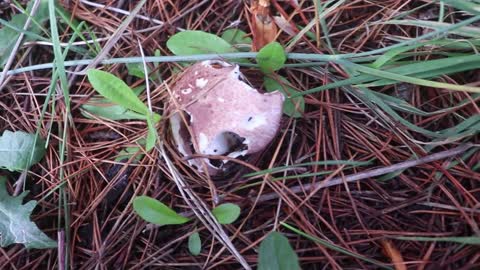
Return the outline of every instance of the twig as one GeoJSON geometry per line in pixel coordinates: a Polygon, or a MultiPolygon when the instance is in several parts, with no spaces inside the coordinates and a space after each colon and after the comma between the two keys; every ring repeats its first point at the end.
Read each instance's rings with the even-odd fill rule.
{"type": "MultiPolygon", "coordinates": [[[[296,194],[296,193],[300,193],[306,190],[312,190],[313,194],[324,188],[339,185],[345,182],[352,182],[366,179],[409,168],[438,160],[455,156],[464,152],[474,146],[471,144],[466,144],[452,149],[429,155],[419,159],[406,161],[393,165],[376,169],[366,171],[342,177],[333,178],[327,182],[323,181],[311,184],[298,185],[290,188],[289,192],[296,194]]],[[[280,196],[276,193],[268,193],[259,197],[258,202],[262,202],[275,199],[280,196]]]]}

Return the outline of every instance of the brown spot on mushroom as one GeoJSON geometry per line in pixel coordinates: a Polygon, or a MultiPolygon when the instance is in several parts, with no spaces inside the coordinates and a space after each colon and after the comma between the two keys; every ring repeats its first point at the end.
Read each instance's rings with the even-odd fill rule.
{"type": "MultiPolygon", "coordinates": [[[[174,95],[178,95],[188,88],[197,89],[188,93],[189,97],[188,101],[179,101],[179,107],[192,117],[188,124],[192,134],[181,132],[188,128],[182,126],[179,122],[180,117],[176,114],[171,118],[171,122],[174,138],[179,147],[179,151],[184,155],[189,155],[193,153],[209,155],[227,155],[231,157],[236,157],[257,152],[263,150],[277,134],[281,117],[284,98],[283,94],[278,91],[262,94],[257,91],[240,79],[241,75],[238,66],[221,61],[203,61],[193,65],[184,72],[172,89],[174,95]],[[194,141],[193,148],[188,151],[188,144],[194,141]]],[[[190,164],[195,166],[202,172],[201,160],[207,161],[209,173],[213,174],[217,173],[225,162],[216,162],[207,159],[190,159],[190,164]]]]}

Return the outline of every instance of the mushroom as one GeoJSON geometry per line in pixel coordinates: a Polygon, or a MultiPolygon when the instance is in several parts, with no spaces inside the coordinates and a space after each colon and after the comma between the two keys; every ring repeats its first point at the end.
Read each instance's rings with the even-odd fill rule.
{"type": "MultiPolygon", "coordinates": [[[[222,155],[234,158],[261,151],[267,146],[278,132],[284,98],[283,94],[278,91],[262,94],[241,80],[242,75],[238,66],[223,61],[209,60],[196,63],[185,70],[172,89],[175,107],[174,113],[170,119],[173,137],[180,153],[187,157],[193,154],[212,155],[222,155]]],[[[203,172],[202,160],[206,163],[209,174],[214,175],[223,170],[223,166],[227,161],[219,161],[206,158],[188,159],[189,164],[195,166],[199,171],[203,172]]]]}

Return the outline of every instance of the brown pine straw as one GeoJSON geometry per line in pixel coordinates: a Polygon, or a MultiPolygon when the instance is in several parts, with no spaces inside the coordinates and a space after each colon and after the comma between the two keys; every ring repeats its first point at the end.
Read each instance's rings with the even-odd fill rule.
{"type": "MultiPolygon", "coordinates": [[[[475,132],[441,141],[408,129],[376,105],[365,103],[356,87],[349,86],[305,96],[306,109],[299,118],[284,117],[279,135],[265,151],[240,160],[231,160],[232,168],[225,176],[210,178],[190,168],[173,143],[167,123],[169,113],[163,110],[171,102],[168,90],[184,67],[178,63],[162,63],[157,66],[146,64],[152,73],[162,78],[149,81],[152,110],[164,116],[157,130],[171,164],[167,165],[159,151],[139,151],[136,156],[121,161],[115,160],[124,148],[138,146],[137,141],[148,134],[144,121],[136,120],[113,121],[87,114],[82,108],[96,93],[81,72],[85,65],[67,69],[70,88],[72,125],[66,142],[67,158],[63,166],[66,182],[59,180],[61,129],[66,114],[61,88],[48,103],[44,120],[40,124],[40,136],[49,139],[44,159],[25,175],[25,188],[31,192],[26,200],[38,200],[32,219],[46,234],[58,241],[58,249],[26,250],[21,244],[0,248],[0,269],[62,269],[62,258],[69,257],[71,269],[231,269],[256,268],[259,244],[273,230],[283,233],[299,257],[303,269],[378,269],[375,265],[338,252],[293,233],[279,224],[285,222],[314,237],[322,239],[351,252],[399,269],[473,269],[480,268],[480,257],[477,246],[446,242],[426,242],[391,239],[391,236],[452,237],[479,236],[480,209],[479,136],[475,132]],[[157,227],[143,221],[133,212],[131,201],[137,195],[147,195],[157,199],[180,213],[188,213],[192,221],[182,225],[157,227]],[[207,213],[216,205],[229,202],[241,206],[241,217],[234,224],[218,226],[207,213]],[[327,160],[373,161],[369,165],[353,167],[342,165],[291,166],[282,171],[248,178],[247,173],[308,162],[327,160]],[[57,221],[64,219],[59,203],[59,185],[64,185],[69,198],[71,241],[67,244],[57,221]],[[201,254],[193,257],[188,251],[188,236],[197,230],[202,240],[201,254]],[[328,172],[324,175],[300,177],[306,173],[328,172]],[[390,173],[392,178],[382,181],[378,177],[390,173]],[[426,146],[435,143],[435,148],[427,153],[426,146]],[[292,179],[271,181],[286,176],[292,179]],[[177,184],[182,184],[185,190],[179,191],[177,184]]],[[[165,0],[147,1],[135,14],[134,10],[139,1],[107,0],[100,1],[64,0],[60,1],[74,19],[86,22],[107,58],[133,57],[154,55],[157,49],[161,55],[171,55],[165,41],[183,29],[204,31],[219,35],[229,28],[240,28],[252,38],[251,1],[165,0]],[[119,30],[121,23],[133,12],[133,17],[128,25],[119,30]]],[[[438,21],[439,1],[413,0],[392,0],[378,1],[348,0],[325,17],[333,50],[329,48],[320,23],[315,25],[295,43],[290,52],[323,54],[365,52],[394,44],[400,39],[412,39],[430,30],[421,27],[384,24],[388,19],[399,19],[438,21]]],[[[434,132],[450,128],[471,117],[480,114],[480,98],[470,94],[399,83],[370,89],[396,98],[430,114],[424,115],[396,111],[400,116],[414,125],[434,132]]],[[[0,95],[0,135],[5,129],[35,132],[51,80],[51,70],[42,70],[5,77],[0,95]]],[[[287,1],[271,0],[269,10],[272,16],[283,16],[282,25],[276,34],[276,40],[285,46],[307,25],[316,18],[320,1],[287,1]]],[[[283,76],[296,91],[304,91],[349,77],[339,64],[326,63],[322,66],[285,68],[277,72],[276,76],[283,76]]],[[[28,42],[9,56],[12,62],[10,69],[51,62],[53,55],[50,42],[28,42]]],[[[437,80],[460,85],[476,85],[480,77],[479,69],[462,73],[440,76],[437,80]]],[[[116,75],[132,87],[144,85],[146,80],[130,76],[124,63],[97,67],[116,75]]],[[[443,57],[448,48],[416,48],[416,54],[404,60],[424,61],[443,57]]],[[[263,75],[256,68],[242,67],[242,72],[252,86],[263,91],[263,75]]],[[[456,23],[470,16],[446,5],[444,23],[456,23]]],[[[14,183],[23,181],[22,175],[1,169],[0,174],[8,179],[10,195],[15,191],[14,183]]],[[[12,4],[0,2],[0,17],[7,20],[19,12],[12,4]]],[[[59,22],[61,43],[68,43],[73,30],[59,22]]],[[[96,56],[69,51],[67,60],[91,58],[96,56]]],[[[94,46],[93,37],[84,32],[88,45],[94,46]]],[[[147,95],[144,91],[140,96],[147,105],[147,95]]],[[[76,46],[89,50],[82,42],[76,46]]]]}
{"type": "MultiPolygon", "coordinates": [[[[466,144],[447,150],[426,156],[418,159],[401,162],[387,167],[370,170],[365,171],[351,175],[329,179],[312,184],[307,184],[299,186],[290,187],[288,191],[291,193],[299,193],[311,190],[311,191],[308,197],[310,197],[316,193],[321,189],[345,183],[358,181],[372,178],[390,173],[407,169],[413,167],[447,158],[453,157],[465,152],[473,146],[472,144],[466,144]]],[[[258,200],[260,202],[266,201],[278,198],[278,193],[268,193],[260,196],[258,200]]]]}

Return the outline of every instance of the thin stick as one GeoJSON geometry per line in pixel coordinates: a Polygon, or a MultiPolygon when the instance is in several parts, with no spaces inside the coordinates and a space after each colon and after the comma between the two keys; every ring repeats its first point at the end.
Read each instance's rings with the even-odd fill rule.
{"type": "MultiPolygon", "coordinates": [[[[419,159],[406,161],[393,165],[376,169],[366,171],[342,177],[333,178],[327,182],[323,181],[311,184],[298,185],[290,188],[289,192],[296,194],[296,193],[300,193],[306,190],[312,190],[313,194],[324,188],[339,185],[345,182],[353,182],[370,178],[417,166],[423,164],[455,156],[464,152],[474,146],[471,144],[466,144],[452,149],[429,155],[419,159]]],[[[275,199],[280,196],[276,193],[268,193],[259,197],[258,202],[262,202],[275,199]]]]}

